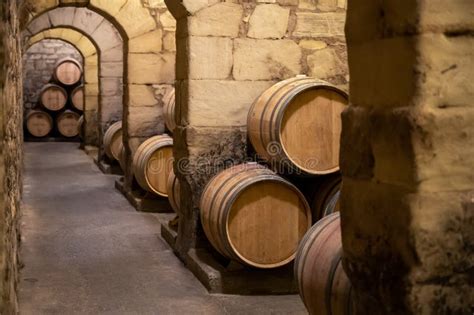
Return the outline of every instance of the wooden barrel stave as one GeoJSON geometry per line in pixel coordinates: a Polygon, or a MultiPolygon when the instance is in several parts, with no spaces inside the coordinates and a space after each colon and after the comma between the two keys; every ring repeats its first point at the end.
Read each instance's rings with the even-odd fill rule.
{"type": "Polygon", "coordinates": [[[80,63],[76,60],[72,58],[65,58],[60,60],[59,60],[55,67],[55,69],[53,73],[53,77],[55,81],[59,82],[64,85],[70,86],[76,84],[81,81],[82,73],[82,67],[80,63]]]}
{"type": "Polygon", "coordinates": [[[331,175],[323,179],[319,184],[312,198],[311,206],[313,214],[313,219],[315,223],[322,218],[332,213],[339,211],[339,193],[341,188],[342,180],[340,173],[339,174],[331,175]]]}
{"type": "Polygon", "coordinates": [[[71,102],[74,108],[80,111],[83,111],[84,109],[84,86],[83,85],[76,87],[71,93],[71,102]]]}
{"type": "Polygon", "coordinates": [[[175,99],[175,89],[173,88],[166,96],[165,98],[164,113],[165,124],[167,128],[170,132],[173,132],[176,127],[175,116],[175,108],[176,104],[175,99]]]}
{"type": "Polygon", "coordinates": [[[201,222],[204,230],[212,246],[224,256],[250,266],[260,268],[274,268],[284,265],[293,260],[297,243],[311,224],[311,216],[309,208],[301,193],[291,184],[268,169],[254,163],[249,163],[236,166],[217,174],[208,184],[204,190],[201,201],[201,222]],[[249,226],[255,226],[250,230],[243,232],[249,226]],[[260,215],[268,219],[262,221],[260,215]],[[256,212],[253,206],[259,209],[256,212]],[[285,211],[281,212],[283,206],[285,211]]]}
{"type": "Polygon", "coordinates": [[[167,188],[167,183],[172,166],[172,153],[173,139],[165,134],[163,135],[155,136],[148,139],[140,145],[135,153],[132,166],[133,168],[133,172],[138,183],[144,190],[151,192],[163,197],[168,197],[167,188]]]}
{"type": "Polygon", "coordinates": [[[104,136],[104,147],[106,155],[109,159],[118,161],[119,156],[120,152],[120,142],[122,142],[122,121],[119,121],[112,124],[107,130],[104,136]]]}
{"type": "Polygon", "coordinates": [[[60,114],[57,118],[57,128],[59,133],[63,136],[69,138],[76,137],[78,134],[78,123],[80,118],[79,114],[76,113],[69,110],[66,110],[66,111],[60,114]]]}
{"type": "Polygon", "coordinates": [[[37,137],[44,137],[48,135],[51,131],[53,127],[53,120],[49,114],[43,111],[33,110],[27,113],[26,120],[26,127],[28,131],[32,136],[37,137]]]}
{"type": "Polygon", "coordinates": [[[338,164],[340,123],[340,114],[347,103],[347,94],[326,82],[312,78],[304,77],[296,77],[278,83],[268,89],[259,96],[250,109],[247,122],[248,126],[249,138],[256,151],[261,157],[270,162],[287,163],[289,167],[306,174],[316,175],[333,173],[339,169],[338,164]],[[300,145],[300,140],[305,141],[304,145],[300,145]]]}
{"type": "Polygon", "coordinates": [[[59,111],[65,108],[68,99],[68,95],[65,89],[58,85],[54,84],[46,84],[42,89],[40,93],[40,97],[39,97],[41,105],[46,109],[52,111],[59,111]]]}
{"type": "Polygon", "coordinates": [[[352,307],[351,284],[342,267],[342,248],[340,224],[340,218],[339,213],[334,213],[324,218],[314,225],[307,233],[300,244],[295,261],[295,274],[301,298],[310,314],[327,315],[350,315],[352,312],[352,307]]]}

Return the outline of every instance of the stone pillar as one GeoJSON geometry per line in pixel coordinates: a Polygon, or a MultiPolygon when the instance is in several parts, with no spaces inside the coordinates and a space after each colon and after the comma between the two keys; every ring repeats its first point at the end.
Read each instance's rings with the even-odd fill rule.
{"type": "Polygon", "coordinates": [[[4,0],[0,4],[0,109],[0,230],[0,314],[13,314],[18,312],[17,288],[19,269],[19,262],[20,216],[21,174],[23,157],[22,152],[22,85],[21,36],[19,28],[20,9],[18,1],[10,0],[4,0]]]}
{"type": "Polygon", "coordinates": [[[350,0],[346,26],[350,74],[350,109],[343,114],[343,129],[341,153],[341,166],[344,178],[342,196],[342,226],[345,267],[354,287],[358,314],[471,314],[474,303],[473,273],[474,261],[474,117],[472,81],[474,77],[474,21],[472,17],[474,5],[473,1],[380,1],[350,0]]]}
{"type": "Polygon", "coordinates": [[[199,201],[204,187],[215,174],[231,165],[244,162],[247,158],[247,144],[246,123],[248,111],[254,100],[266,89],[276,82],[300,74],[310,74],[343,87],[347,82],[347,69],[345,65],[345,48],[343,30],[345,11],[342,4],[338,6],[336,1],[326,1],[326,6],[318,5],[311,1],[270,1],[224,1],[165,0],[167,6],[177,20],[176,114],[177,124],[175,135],[175,171],[181,183],[181,212],[177,245],[180,256],[185,260],[188,249],[207,245],[199,221],[199,201]]]}

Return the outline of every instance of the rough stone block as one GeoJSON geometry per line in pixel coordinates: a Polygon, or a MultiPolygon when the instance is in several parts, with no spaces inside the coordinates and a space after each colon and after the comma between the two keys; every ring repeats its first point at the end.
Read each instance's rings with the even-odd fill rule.
{"type": "Polygon", "coordinates": [[[33,35],[42,31],[50,28],[51,26],[48,14],[42,14],[31,21],[27,28],[33,35]]]}
{"type": "Polygon", "coordinates": [[[99,98],[96,96],[87,96],[89,95],[85,96],[85,106],[86,110],[98,110],[99,104],[99,98]]]}
{"type": "Polygon", "coordinates": [[[153,54],[137,54],[129,53],[129,60],[128,70],[129,74],[129,83],[136,84],[145,84],[168,83],[173,83],[175,79],[175,57],[173,53],[167,53],[159,55],[153,54]]]}
{"type": "Polygon", "coordinates": [[[116,28],[112,24],[106,21],[100,25],[92,34],[94,40],[101,49],[103,51],[117,47],[122,47],[122,39],[116,28]]]}
{"type": "Polygon", "coordinates": [[[220,37],[201,37],[193,36],[188,39],[188,45],[189,49],[188,54],[188,58],[189,68],[187,69],[188,73],[180,73],[178,78],[201,79],[225,79],[229,77],[232,71],[233,59],[232,53],[233,49],[233,43],[231,39],[220,37]]]}
{"type": "Polygon", "coordinates": [[[281,40],[277,41],[271,40],[237,39],[234,42],[234,63],[233,74],[235,79],[240,80],[278,80],[291,77],[302,72],[301,57],[301,49],[293,40],[281,40]]]}
{"type": "Polygon", "coordinates": [[[123,76],[124,66],[122,62],[103,62],[100,67],[101,71],[101,77],[107,78],[108,77],[115,77],[115,78],[123,76]]]}
{"type": "Polygon", "coordinates": [[[76,43],[81,39],[82,35],[80,32],[68,28],[64,28],[62,34],[63,38],[68,41],[74,44],[75,43],[76,43]]]}
{"type": "Polygon", "coordinates": [[[250,18],[248,36],[252,38],[281,38],[285,36],[287,31],[290,11],[289,9],[281,7],[275,4],[266,4],[264,5],[258,5],[255,9],[250,18]]]}
{"type": "Polygon", "coordinates": [[[104,51],[102,51],[101,57],[101,61],[105,62],[122,61],[123,61],[124,57],[124,53],[121,46],[118,46],[111,49],[104,51]]]}
{"type": "Polygon", "coordinates": [[[97,83],[99,82],[98,73],[98,69],[97,65],[86,65],[84,68],[84,79],[86,83],[97,83]]]}
{"type": "Polygon", "coordinates": [[[193,16],[188,17],[188,31],[190,35],[199,36],[214,36],[237,37],[238,35],[243,12],[241,5],[227,2],[222,2],[201,10],[193,16]]]}
{"type": "Polygon", "coordinates": [[[123,96],[109,96],[101,98],[101,104],[100,121],[103,126],[107,125],[109,122],[114,121],[122,120],[123,104],[123,96]]]}
{"type": "Polygon", "coordinates": [[[150,137],[164,131],[164,121],[162,115],[162,108],[157,106],[142,106],[140,107],[129,107],[128,112],[127,118],[128,122],[128,135],[131,137],[150,137]]]}
{"type": "Polygon", "coordinates": [[[164,30],[171,31],[175,31],[176,29],[176,21],[169,11],[164,11],[166,12],[160,13],[160,22],[163,27],[164,30]]]}
{"type": "Polygon", "coordinates": [[[326,48],[328,46],[326,42],[317,40],[305,39],[304,39],[299,42],[299,45],[301,48],[313,50],[318,50],[326,48]]]}
{"type": "Polygon", "coordinates": [[[98,96],[99,94],[99,85],[97,84],[86,84],[88,83],[84,84],[84,92],[85,96],[98,96]]]}
{"type": "Polygon", "coordinates": [[[188,82],[187,88],[189,97],[186,121],[191,125],[196,126],[245,126],[247,118],[248,111],[254,100],[267,88],[273,84],[273,82],[265,81],[254,82],[250,81],[220,81],[194,80],[188,82]]]}
{"type": "Polygon", "coordinates": [[[309,69],[309,75],[316,78],[325,79],[339,75],[343,75],[348,72],[343,66],[342,61],[340,61],[336,53],[330,48],[325,48],[327,49],[317,50],[307,57],[307,62],[309,69]]]}
{"type": "Polygon", "coordinates": [[[54,10],[49,11],[48,13],[50,21],[52,26],[56,27],[61,26],[70,25],[71,23],[74,19],[76,8],[74,7],[67,7],[63,8],[58,8],[54,10]]]}
{"type": "Polygon", "coordinates": [[[81,30],[87,34],[92,34],[103,21],[104,23],[104,19],[102,16],[95,12],[85,8],[76,8],[73,22],[72,23],[73,26],[78,29],[81,30]]]}
{"type": "Polygon", "coordinates": [[[126,32],[129,39],[132,39],[142,34],[148,33],[156,28],[156,24],[154,19],[151,15],[149,10],[143,6],[141,1],[127,1],[115,17],[118,23],[122,25],[126,32]]]}
{"type": "Polygon", "coordinates": [[[115,16],[120,10],[127,1],[128,0],[116,0],[112,1],[108,0],[90,0],[90,5],[108,13],[111,16],[115,16]]]}
{"type": "Polygon", "coordinates": [[[158,101],[155,97],[154,90],[152,86],[146,85],[130,84],[128,86],[129,96],[129,100],[130,106],[134,107],[153,106],[157,106],[158,101]]]}
{"type": "Polygon", "coordinates": [[[102,97],[103,96],[111,96],[120,95],[122,91],[122,79],[120,78],[101,78],[101,83],[100,88],[102,97]]]}
{"type": "Polygon", "coordinates": [[[300,37],[321,37],[344,36],[345,13],[323,13],[301,12],[297,12],[296,15],[297,19],[296,23],[296,27],[293,33],[293,36],[300,37]]]}
{"type": "Polygon", "coordinates": [[[129,41],[129,52],[134,53],[157,53],[161,52],[162,48],[162,41],[163,33],[161,29],[156,29],[156,30],[149,32],[134,38],[129,41]]]}
{"type": "Polygon", "coordinates": [[[165,32],[165,34],[163,38],[163,49],[167,51],[170,51],[175,52],[176,50],[176,34],[173,32],[165,32]]]}
{"type": "Polygon", "coordinates": [[[85,57],[87,57],[97,53],[97,52],[96,48],[88,38],[84,36],[83,35],[79,41],[78,41],[76,45],[77,49],[81,51],[82,55],[85,57]]]}

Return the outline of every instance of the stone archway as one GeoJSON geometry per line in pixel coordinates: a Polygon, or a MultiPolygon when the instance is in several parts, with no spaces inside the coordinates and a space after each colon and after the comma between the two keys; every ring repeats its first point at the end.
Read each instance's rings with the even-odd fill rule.
{"type": "Polygon", "coordinates": [[[84,86],[85,104],[84,108],[85,126],[85,132],[83,141],[85,145],[99,146],[99,124],[98,120],[99,100],[98,53],[97,49],[87,36],[71,28],[54,28],[43,31],[29,38],[26,44],[27,49],[33,45],[45,39],[56,39],[61,40],[70,44],[78,50],[82,56],[84,61],[84,86]]]}

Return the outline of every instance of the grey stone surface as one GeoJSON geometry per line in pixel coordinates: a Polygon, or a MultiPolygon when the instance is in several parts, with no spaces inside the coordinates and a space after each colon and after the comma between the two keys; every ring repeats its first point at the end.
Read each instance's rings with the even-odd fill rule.
{"type": "Polygon", "coordinates": [[[26,161],[26,174],[24,190],[23,244],[22,257],[25,266],[21,273],[20,292],[20,310],[22,314],[249,314],[305,314],[304,308],[297,295],[279,296],[248,296],[210,295],[176,257],[159,236],[160,228],[160,215],[136,212],[119,192],[114,189],[115,176],[102,175],[87,155],[78,149],[76,144],[52,143],[30,143],[25,145],[26,161]]]}

